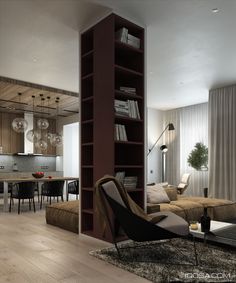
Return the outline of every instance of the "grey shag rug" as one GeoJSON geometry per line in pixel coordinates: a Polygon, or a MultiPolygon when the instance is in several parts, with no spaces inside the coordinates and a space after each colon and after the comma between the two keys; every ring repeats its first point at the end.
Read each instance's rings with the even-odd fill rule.
{"type": "Polygon", "coordinates": [[[236,249],[216,246],[208,243],[205,245],[201,242],[196,242],[196,246],[199,264],[197,267],[195,263],[193,244],[190,240],[180,239],[172,239],[172,240],[147,243],[144,247],[143,244],[135,243],[135,248],[128,248],[134,246],[134,244],[130,242],[118,245],[121,247],[121,259],[118,257],[117,252],[114,247],[107,248],[90,252],[90,255],[94,256],[107,262],[143,277],[153,282],[227,282],[236,282],[236,249]]]}

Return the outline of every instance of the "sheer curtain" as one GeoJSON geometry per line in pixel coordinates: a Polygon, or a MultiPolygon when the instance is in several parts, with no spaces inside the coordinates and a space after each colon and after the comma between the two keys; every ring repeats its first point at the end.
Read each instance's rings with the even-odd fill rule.
{"type": "Polygon", "coordinates": [[[181,177],[184,173],[189,173],[191,174],[189,186],[185,193],[187,195],[203,196],[203,188],[208,186],[208,171],[198,171],[190,167],[187,162],[188,156],[197,142],[201,142],[208,146],[208,104],[206,103],[185,107],[166,112],[164,118],[165,124],[172,122],[175,127],[175,131],[165,133],[165,142],[168,147],[167,160],[167,180],[169,183],[177,185],[180,181],[181,177]]]}
{"type": "Polygon", "coordinates": [[[209,191],[211,196],[219,198],[223,198],[236,201],[236,85],[232,86],[211,90],[209,94],[209,119],[210,123],[209,132],[209,141],[211,145],[209,157],[210,168],[209,175],[209,191]]]}

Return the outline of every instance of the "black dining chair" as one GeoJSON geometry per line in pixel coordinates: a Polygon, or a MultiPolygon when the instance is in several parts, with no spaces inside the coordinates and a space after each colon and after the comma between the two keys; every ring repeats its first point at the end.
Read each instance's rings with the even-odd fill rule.
{"type": "Polygon", "coordinates": [[[73,181],[68,184],[67,199],[68,202],[69,198],[69,194],[73,194],[76,195],[76,199],[78,200],[79,190],[79,181],[77,180],[73,181]]]}
{"type": "Polygon", "coordinates": [[[45,195],[48,199],[49,197],[49,202],[51,205],[51,197],[57,197],[57,203],[58,201],[58,197],[61,197],[61,200],[64,201],[63,197],[64,181],[51,181],[49,182],[45,182],[43,183],[41,189],[42,187],[41,196],[40,209],[42,208],[42,204],[43,198],[45,195]]]}
{"type": "Polygon", "coordinates": [[[20,183],[14,183],[12,186],[10,196],[10,201],[9,212],[11,212],[12,205],[13,203],[13,199],[18,199],[18,214],[20,214],[20,204],[21,200],[29,199],[29,208],[31,211],[31,202],[32,200],[34,211],[35,213],[36,209],[35,211],[34,193],[36,184],[33,182],[22,182],[20,183]]]}

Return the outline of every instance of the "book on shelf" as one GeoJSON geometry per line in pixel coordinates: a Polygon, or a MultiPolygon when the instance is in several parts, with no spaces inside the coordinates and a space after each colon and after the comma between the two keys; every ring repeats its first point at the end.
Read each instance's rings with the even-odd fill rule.
{"type": "Polygon", "coordinates": [[[125,172],[123,171],[118,171],[117,173],[116,171],[115,178],[117,178],[119,182],[123,184],[125,176],[125,172]]]}
{"type": "Polygon", "coordinates": [[[127,44],[128,44],[134,47],[139,48],[140,48],[140,39],[130,34],[128,34],[127,37],[127,44]]]}
{"type": "Polygon", "coordinates": [[[137,176],[126,176],[124,179],[124,183],[123,181],[124,186],[127,190],[130,189],[135,189],[137,186],[137,180],[138,180],[137,176]]]}
{"type": "Polygon", "coordinates": [[[122,27],[122,28],[116,31],[115,36],[116,40],[117,40],[121,42],[126,43],[136,48],[140,48],[140,40],[139,38],[128,33],[128,29],[124,27],[122,27]]]}
{"type": "Polygon", "coordinates": [[[124,92],[132,94],[136,94],[136,88],[132,87],[128,87],[120,86],[120,88],[119,89],[124,92]]]}
{"type": "Polygon", "coordinates": [[[120,141],[128,141],[126,132],[125,125],[115,124],[115,140],[120,141]]]}
{"type": "Polygon", "coordinates": [[[116,30],[115,36],[116,40],[126,43],[127,43],[128,33],[128,29],[124,27],[122,27],[122,28],[117,31],[116,30]]]}
{"type": "Polygon", "coordinates": [[[140,114],[139,110],[138,103],[137,101],[131,100],[124,101],[118,100],[116,98],[114,105],[116,115],[121,116],[133,118],[138,119],[140,119],[140,114]]]}

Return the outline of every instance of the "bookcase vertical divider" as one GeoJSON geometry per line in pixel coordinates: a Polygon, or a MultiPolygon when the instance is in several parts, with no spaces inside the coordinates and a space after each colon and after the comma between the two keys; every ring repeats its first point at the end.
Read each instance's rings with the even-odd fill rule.
{"type": "MultiPolygon", "coordinates": [[[[144,29],[112,13],[81,35],[81,54],[80,58],[81,66],[81,160],[81,232],[100,239],[111,242],[112,236],[109,230],[102,231],[97,208],[96,200],[94,194],[94,183],[106,174],[114,175],[118,172],[124,172],[127,177],[128,191],[132,199],[144,208],[144,101],[144,29]],[[132,113],[126,114],[130,116],[118,116],[114,106],[115,100],[120,100],[123,105],[131,99],[132,113]],[[131,41],[123,42],[116,38],[118,30],[121,35],[124,27],[130,34],[130,38],[135,40],[133,47],[131,41]],[[123,140],[117,140],[115,135],[116,125],[119,125],[120,132],[123,140]],[[137,184],[132,188],[133,179],[137,184]]],[[[117,239],[124,239],[124,235],[110,210],[110,215],[117,232],[117,239]]]]}

